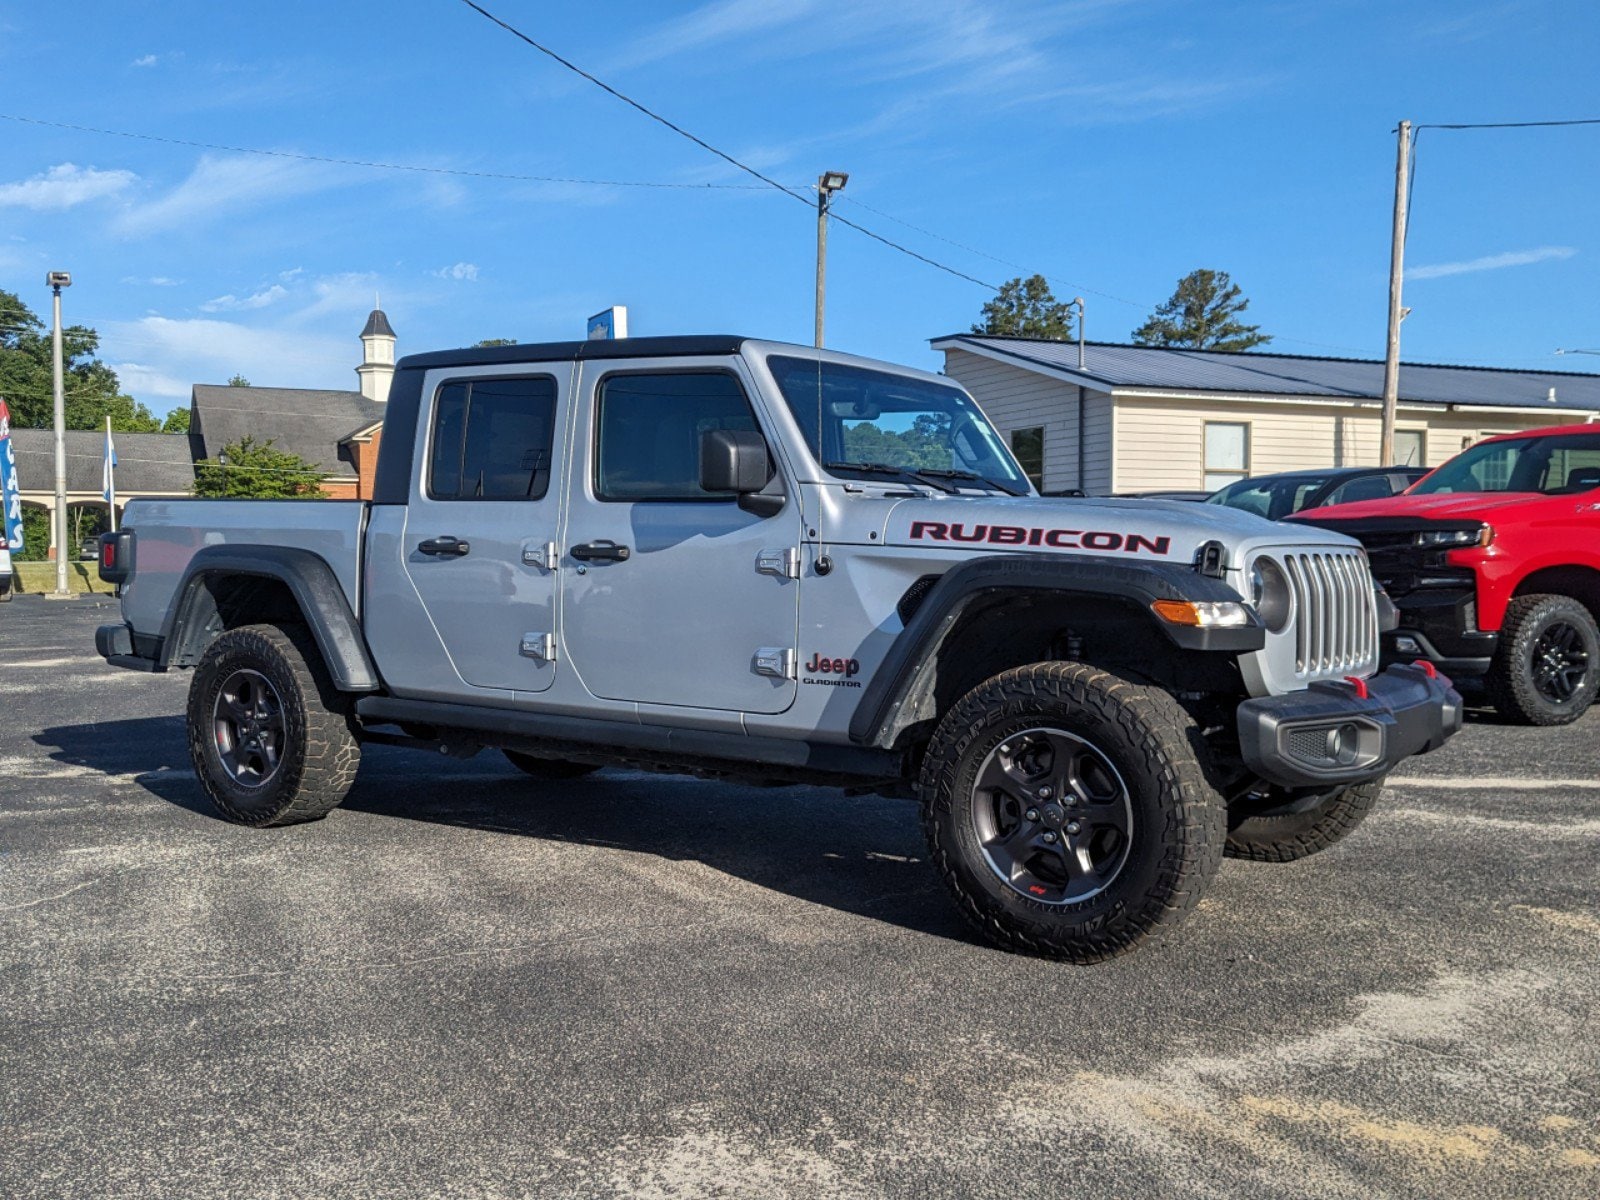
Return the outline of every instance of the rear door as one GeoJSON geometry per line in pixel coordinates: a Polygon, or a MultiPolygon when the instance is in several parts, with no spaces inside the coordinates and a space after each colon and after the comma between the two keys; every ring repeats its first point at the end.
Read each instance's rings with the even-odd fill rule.
{"type": "MultiPolygon", "coordinates": [[[[466,370],[440,378],[425,402],[430,405],[426,443],[419,445],[417,480],[407,511],[401,555],[408,575],[463,687],[538,692],[549,688],[555,679],[555,565],[552,556],[558,529],[562,488],[555,476],[564,457],[556,454],[568,406],[570,363],[512,373],[503,368],[466,370]]],[[[447,680],[432,684],[449,691],[447,680]]]]}
{"type": "Polygon", "coordinates": [[[785,509],[765,519],[741,510],[733,497],[707,494],[698,486],[700,434],[713,429],[760,430],[776,445],[751,399],[757,394],[738,359],[632,361],[622,370],[593,361],[584,364],[577,407],[575,454],[572,473],[561,581],[563,636],[573,667],[590,693],[602,699],[758,713],[781,713],[794,701],[798,606],[799,503],[792,484],[785,509]]]}

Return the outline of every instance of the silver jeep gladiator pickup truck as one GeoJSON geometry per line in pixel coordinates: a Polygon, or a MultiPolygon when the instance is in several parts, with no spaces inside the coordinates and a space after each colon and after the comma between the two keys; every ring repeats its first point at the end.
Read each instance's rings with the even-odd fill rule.
{"type": "Polygon", "coordinates": [[[120,588],[122,621],[98,630],[98,649],[111,663],[143,670],[194,668],[187,715],[192,758],[204,789],[227,819],[262,827],[323,817],[347,794],[366,742],[468,754],[494,747],[536,779],[573,779],[606,764],[785,783],[817,782],[920,799],[932,862],[967,918],[1001,947],[1086,962],[1120,953],[1192,909],[1224,854],[1281,862],[1326,848],[1358,824],[1396,762],[1439,745],[1461,726],[1460,696],[1428,664],[1377,671],[1379,633],[1393,609],[1374,586],[1360,545],[1341,535],[1191,503],[1039,498],[976,403],[949,379],[836,353],[724,335],[480,348],[409,356],[397,364],[371,502],[136,500],[101,548],[101,574],[120,588]]]}

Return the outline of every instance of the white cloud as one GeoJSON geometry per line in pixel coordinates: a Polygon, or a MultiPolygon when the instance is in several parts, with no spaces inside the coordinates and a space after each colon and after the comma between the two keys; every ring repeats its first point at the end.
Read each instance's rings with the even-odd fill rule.
{"type": "Polygon", "coordinates": [[[1528,250],[1509,252],[1480,257],[1475,259],[1412,267],[1405,269],[1405,277],[1409,280],[1424,280],[1534,264],[1542,262],[1569,259],[1577,254],[1577,249],[1569,246],[1546,246],[1528,250]]]}
{"type": "Polygon", "coordinates": [[[90,201],[116,195],[134,183],[138,178],[132,171],[120,170],[102,171],[92,167],[81,168],[71,163],[63,163],[29,179],[14,183],[0,184],[0,206],[24,207],[38,211],[60,211],[90,201]]]}
{"type": "Polygon", "coordinates": [[[122,283],[131,285],[140,286],[170,287],[180,285],[183,281],[169,277],[161,276],[147,277],[125,276],[121,278],[122,283]]]}
{"type": "Polygon", "coordinates": [[[201,311],[212,312],[261,309],[268,306],[288,295],[288,290],[278,284],[274,284],[269,287],[241,299],[229,293],[200,305],[201,311]]]}
{"type": "Polygon", "coordinates": [[[135,397],[187,397],[192,383],[221,382],[238,372],[263,386],[316,387],[354,390],[359,353],[353,334],[340,336],[267,328],[255,328],[235,322],[202,318],[179,320],[154,315],[135,320],[102,324],[102,355],[113,364],[125,386],[135,397]]]}
{"type": "Polygon", "coordinates": [[[345,172],[297,160],[248,157],[217,158],[206,154],[186,179],[162,197],[131,207],[116,224],[123,234],[141,234],[220,218],[242,209],[338,186],[347,177],[345,172]]]}
{"type": "Polygon", "coordinates": [[[157,64],[159,60],[158,56],[154,54],[145,54],[133,60],[130,65],[137,68],[151,67],[157,64]]]}
{"type": "Polygon", "coordinates": [[[432,273],[437,277],[462,281],[476,282],[479,277],[479,267],[475,264],[463,261],[456,263],[452,266],[442,268],[432,273]]]}

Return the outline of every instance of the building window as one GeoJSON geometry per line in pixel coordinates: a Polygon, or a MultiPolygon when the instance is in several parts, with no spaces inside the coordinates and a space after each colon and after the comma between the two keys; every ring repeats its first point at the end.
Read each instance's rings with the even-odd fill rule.
{"type": "Polygon", "coordinates": [[[1391,465],[1419,467],[1426,465],[1425,456],[1425,432],[1421,430],[1397,430],[1394,435],[1394,461],[1391,465]]]}
{"type": "Polygon", "coordinates": [[[1044,446],[1044,427],[1031,427],[1012,431],[1010,438],[1011,449],[1019,464],[1036,490],[1043,490],[1044,446]]]}
{"type": "Polygon", "coordinates": [[[1204,427],[1204,487],[1211,492],[1246,478],[1249,472],[1249,425],[1245,423],[1227,423],[1207,422],[1204,427]]]}

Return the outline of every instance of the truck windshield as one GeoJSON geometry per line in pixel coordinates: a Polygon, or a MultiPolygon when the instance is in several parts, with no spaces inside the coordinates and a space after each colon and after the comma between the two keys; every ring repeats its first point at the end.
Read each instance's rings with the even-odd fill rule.
{"type": "Polygon", "coordinates": [[[920,475],[924,483],[942,482],[948,491],[963,486],[987,487],[1021,496],[1032,492],[1027,479],[977,405],[959,389],[887,372],[823,361],[773,355],[766,361],[813,454],[828,473],[840,478],[920,475]]]}
{"type": "Polygon", "coordinates": [[[1329,476],[1296,476],[1247,479],[1228,485],[1207,498],[1207,503],[1224,505],[1276,520],[1300,511],[1315,493],[1328,482],[1329,476]]]}
{"type": "Polygon", "coordinates": [[[1414,486],[1409,494],[1429,494],[1503,492],[1555,495],[1584,492],[1600,486],[1600,432],[1531,437],[1485,442],[1469,448],[1414,486]]]}

